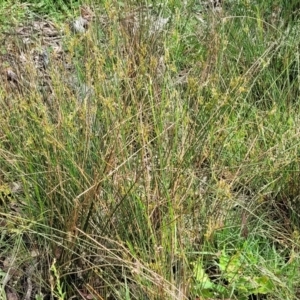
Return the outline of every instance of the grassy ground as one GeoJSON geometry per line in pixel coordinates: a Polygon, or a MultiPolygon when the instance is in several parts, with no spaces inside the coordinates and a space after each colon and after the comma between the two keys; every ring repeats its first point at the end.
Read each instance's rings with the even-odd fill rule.
{"type": "Polygon", "coordinates": [[[299,26],[296,1],[224,1],[223,9],[212,9],[200,1],[171,1],[165,2],[105,0],[85,3],[43,0],[38,2],[2,1],[0,11],[1,36],[0,137],[0,270],[2,299],[228,299],[300,299],[299,251],[300,235],[299,208],[299,127],[299,26]],[[72,22],[78,18],[81,13],[89,22],[88,29],[81,33],[72,31],[72,22]]]}

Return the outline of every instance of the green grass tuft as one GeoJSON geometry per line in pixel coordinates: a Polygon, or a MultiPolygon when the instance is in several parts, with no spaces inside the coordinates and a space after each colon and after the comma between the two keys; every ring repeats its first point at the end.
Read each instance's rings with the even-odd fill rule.
{"type": "Polygon", "coordinates": [[[203,1],[170,1],[166,3],[109,0],[91,3],[44,1],[39,2],[3,1],[0,16],[1,31],[0,144],[0,257],[1,296],[5,299],[20,297],[26,299],[150,299],[299,299],[299,294],[299,150],[299,72],[297,2],[292,0],[289,6],[283,1],[226,1],[221,9],[208,8],[203,1]],[[87,20],[88,25],[82,32],[74,30],[74,23],[80,15],[87,20]]]}

